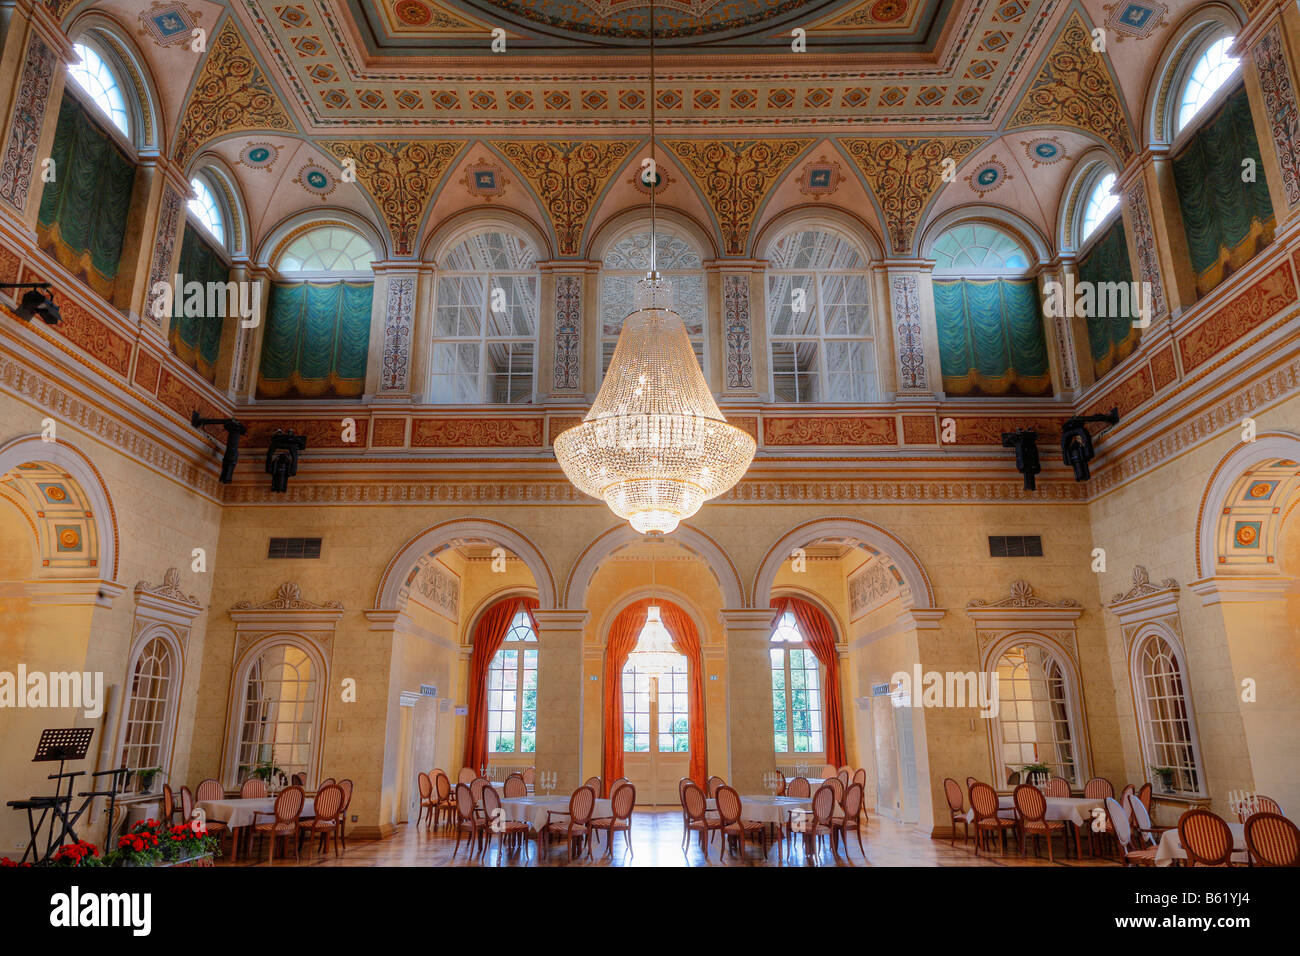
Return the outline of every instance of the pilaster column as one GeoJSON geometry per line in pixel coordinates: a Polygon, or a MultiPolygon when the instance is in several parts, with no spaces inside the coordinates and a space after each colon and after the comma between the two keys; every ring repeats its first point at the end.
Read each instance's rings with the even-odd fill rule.
{"type": "Polygon", "coordinates": [[[887,336],[881,336],[877,329],[878,342],[893,342],[893,356],[891,377],[895,385],[894,392],[899,399],[925,398],[942,393],[942,381],[932,280],[933,262],[918,261],[892,261],[884,263],[884,301],[887,307],[881,312],[888,317],[887,336]]]}
{"type": "MultiPolygon", "coordinates": [[[[232,381],[236,365],[240,357],[238,351],[242,340],[247,340],[244,319],[235,306],[228,306],[226,315],[223,320],[214,380],[218,388],[225,386],[228,397],[234,397],[229,385],[232,381]]],[[[233,259],[228,279],[241,289],[250,281],[247,257],[242,255],[233,259]]],[[[259,313],[263,307],[258,288],[254,315],[249,321],[260,321],[259,313]]]]}
{"type": "Polygon", "coordinates": [[[709,289],[708,302],[717,303],[717,309],[707,309],[706,320],[709,324],[710,341],[722,343],[716,358],[711,364],[717,367],[721,398],[753,401],[766,391],[769,378],[767,352],[762,346],[766,341],[765,291],[763,287],[766,263],[753,261],[717,260],[708,264],[706,278],[709,289]]]}
{"type": "Polygon", "coordinates": [[[140,328],[143,333],[157,333],[161,341],[166,341],[182,290],[172,288],[172,311],[162,315],[155,314],[159,302],[158,287],[163,284],[172,286],[179,259],[186,219],[185,208],[192,191],[179,172],[170,162],[162,166],[163,177],[156,214],[146,285],[140,316],[140,328]]]}
{"type": "MultiPolygon", "coordinates": [[[[1131,253],[1134,278],[1149,290],[1150,314],[1150,325],[1155,326],[1157,322],[1167,324],[1169,312],[1145,182],[1140,165],[1132,165],[1125,172],[1118,186],[1123,198],[1122,213],[1131,253]]],[[[1144,329],[1141,334],[1144,338],[1149,333],[1144,329]]]]}
{"type": "MultiPolygon", "coordinates": [[[[1081,393],[1080,365],[1072,321],[1065,309],[1058,314],[1044,315],[1044,325],[1050,357],[1050,367],[1054,394],[1061,398],[1073,399],[1081,393]]],[[[1049,301],[1049,286],[1054,285],[1063,289],[1065,280],[1065,270],[1060,260],[1039,273],[1039,288],[1042,301],[1049,301]]]]}
{"type": "Polygon", "coordinates": [[[1256,11],[1249,24],[1239,33],[1235,47],[1237,55],[1242,56],[1243,76],[1251,103],[1252,114],[1279,233],[1300,215],[1300,113],[1296,66],[1300,59],[1300,10],[1294,2],[1285,2],[1256,11]]]}
{"type": "Polygon", "coordinates": [[[1194,275],[1181,214],[1173,171],[1167,146],[1149,148],[1138,160],[1145,194],[1147,198],[1158,268],[1161,278],[1166,307],[1171,317],[1176,317],[1197,301],[1194,275]]]}
{"type": "Polygon", "coordinates": [[[774,613],[771,608],[722,609],[720,616],[726,632],[726,665],[728,741],[728,782],[741,793],[763,793],[763,775],[775,767],[774,728],[772,705],[772,681],[769,651],[774,613]]]}
{"type": "Polygon", "coordinates": [[[599,318],[597,314],[595,273],[599,264],[556,261],[542,264],[540,300],[543,304],[539,321],[538,354],[536,358],[538,395],[560,400],[582,400],[585,396],[584,390],[585,372],[594,360],[589,340],[594,333],[596,340],[595,363],[599,375],[599,318]]]}
{"type": "Polygon", "coordinates": [[[418,265],[409,261],[378,263],[374,265],[375,281],[367,375],[366,393],[378,401],[410,402],[415,374],[413,349],[416,309],[420,272],[418,265]]]}
{"type": "MultiPolygon", "coordinates": [[[[252,401],[255,396],[262,342],[268,313],[268,302],[271,289],[270,272],[247,263],[238,263],[232,271],[232,280],[257,283],[256,308],[251,325],[246,327],[241,319],[236,324],[227,391],[231,398],[237,401],[252,401]]],[[[224,381],[219,375],[218,382],[224,381]]]]}
{"type": "Polygon", "coordinates": [[[538,640],[537,741],[536,764],[538,772],[555,772],[556,792],[569,793],[581,784],[583,771],[581,758],[582,742],[583,652],[584,630],[589,614],[587,610],[538,610],[533,612],[539,629],[538,640]]]}

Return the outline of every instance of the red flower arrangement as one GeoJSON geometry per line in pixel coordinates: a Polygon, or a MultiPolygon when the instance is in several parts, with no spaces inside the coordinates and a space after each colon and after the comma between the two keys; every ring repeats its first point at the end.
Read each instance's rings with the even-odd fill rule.
{"type": "Polygon", "coordinates": [[[98,848],[92,843],[85,841],[62,845],[51,858],[51,865],[71,867],[96,866],[102,866],[104,861],[100,858],[98,848]]]}

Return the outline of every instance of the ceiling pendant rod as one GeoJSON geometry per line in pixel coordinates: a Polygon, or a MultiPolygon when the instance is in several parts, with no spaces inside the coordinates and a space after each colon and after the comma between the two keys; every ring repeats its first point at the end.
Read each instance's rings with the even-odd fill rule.
{"type": "Polygon", "coordinates": [[[662,180],[657,169],[656,144],[656,99],[655,40],[656,24],[654,0],[650,0],[650,135],[651,180],[649,184],[651,216],[650,278],[657,278],[656,190],[658,182],[662,180]]]}

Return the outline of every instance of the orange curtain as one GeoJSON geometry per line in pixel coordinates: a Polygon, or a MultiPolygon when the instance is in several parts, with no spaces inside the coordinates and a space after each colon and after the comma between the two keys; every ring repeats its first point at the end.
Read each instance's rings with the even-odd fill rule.
{"type": "MultiPolygon", "coordinates": [[[[501,600],[490,606],[481,616],[475,628],[469,672],[469,686],[464,753],[462,766],[472,767],[477,771],[488,763],[488,739],[487,675],[491,663],[509,631],[511,622],[521,608],[528,611],[530,618],[539,601],[533,598],[512,596],[501,600]]],[[[536,634],[537,626],[534,618],[532,623],[536,634]]]]}
{"type": "Polygon", "coordinates": [[[611,625],[606,647],[604,681],[604,747],[602,761],[602,781],[606,785],[624,774],[624,747],[622,697],[622,671],[646,621],[650,600],[636,601],[622,610],[611,625]]]}
{"type": "Polygon", "coordinates": [[[787,611],[792,611],[805,642],[826,671],[823,693],[823,727],[825,738],[827,763],[838,767],[847,764],[844,739],[843,712],[840,687],[838,657],[833,629],[825,614],[810,602],[794,597],[773,599],[772,606],[777,608],[777,619],[787,611]]]}
{"type": "Polygon", "coordinates": [[[661,602],[661,619],[672,637],[675,648],[688,659],[689,688],[688,715],[689,725],[689,776],[701,788],[705,787],[707,771],[707,739],[705,734],[703,681],[700,639],[693,619],[677,605],[669,602],[661,602]]]}

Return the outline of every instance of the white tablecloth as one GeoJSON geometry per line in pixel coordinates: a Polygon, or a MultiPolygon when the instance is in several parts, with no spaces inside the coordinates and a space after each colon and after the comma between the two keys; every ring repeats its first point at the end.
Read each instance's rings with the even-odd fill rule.
{"type": "MultiPolygon", "coordinates": [[[[1046,805],[1045,818],[1050,821],[1067,821],[1076,826],[1090,825],[1091,816],[1094,808],[1104,807],[1104,801],[1091,798],[1057,797],[1045,797],[1046,805]]],[[[1014,795],[1001,795],[999,799],[999,816],[1012,817],[1014,809],[1014,795]]],[[[967,811],[966,818],[969,823],[975,821],[973,808],[967,811]]]]}
{"type": "MultiPolygon", "coordinates": [[[[275,798],[239,798],[205,801],[198,802],[197,806],[202,809],[207,820],[224,822],[231,828],[250,826],[255,822],[270,823],[274,819],[270,816],[254,817],[257,812],[273,813],[275,798]]],[[[314,812],[314,802],[312,798],[306,798],[300,816],[309,818],[314,812]]]]}
{"type": "MultiPolygon", "coordinates": [[[[1158,845],[1155,859],[1157,866],[1168,866],[1175,860],[1186,860],[1187,855],[1181,844],[1176,827],[1164,832],[1158,845]]],[[[1228,826],[1232,832],[1234,844],[1233,862],[1245,863],[1248,859],[1248,852],[1244,837],[1244,823],[1229,822],[1228,826]]]]}
{"type": "MultiPolygon", "coordinates": [[[[539,830],[545,825],[547,818],[547,811],[568,811],[570,798],[566,796],[528,796],[501,800],[508,820],[528,823],[534,830],[539,830]]],[[[612,816],[611,800],[597,798],[594,803],[593,818],[612,816]]],[[[555,817],[552,822],[564,822],[568,817],[555,817]]]]}

